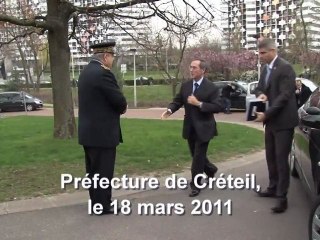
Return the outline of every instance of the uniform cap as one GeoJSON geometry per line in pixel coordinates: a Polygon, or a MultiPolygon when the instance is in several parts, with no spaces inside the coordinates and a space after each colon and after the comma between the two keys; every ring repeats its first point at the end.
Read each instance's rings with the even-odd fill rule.
{"type": "Polygon", "coordinates": [[[114,48],[116,44],[115,41],[109,41],[111,42],[100,43],[92,45],[90,47],[93,51],[93,53],[115,53],[115,49],[114,48]]]}

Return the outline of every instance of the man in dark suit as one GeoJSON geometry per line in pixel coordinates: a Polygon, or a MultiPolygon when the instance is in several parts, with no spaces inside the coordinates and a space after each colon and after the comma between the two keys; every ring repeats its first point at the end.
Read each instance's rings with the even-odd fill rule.
{"type": "Polygon", "coordinates": [[[254,121],[263,122],[265,126],[265,141],[266,157],[269,175],[269,185],[267,189],[258,193],[260,197],[275,197],[277,200],[276,205],[271,209],[275,213],[283,213],[287,208],[287,194],[289,186],[289,180],[290,176],[289,171],[288,157],[291,149],[294,128],[298,123],[297,109],[295,95],[295,73],[291,65],[287,61],[277,56],[277,48],[273,39],[263,39],[258,44],[260,59],[265,65],[262,71],[256,92],[256,96],[264,102],[269,101],[269,108],[264,112],[257,112],[257,119],[254,121]]]}
{"type": "Polygon", "coordinates": [[[234,89],[234,87],[230,84],[232,83],[228,83],[225,87],[222,88],[221,94],[224,105],[224,113],[227,114],[231,114],[230,107],[231,109],[231,93],[236,91],[234,89]]]}
{"type": "MultiPolygon", "coordinates": [[[[183,127],[183,138],[187,139],[192,158],[191,176],[192,175],[190,198],[196,196],[201,192],[194,180],[197,174],[205,172],[208,177],[213,177],[217,171],[217,167],[208,160],[207,153],[209,142],[217,133],[216,122],[213,113],[217,113],[223,110],[223,106],[219,97],[219,90],[214,84],[204,77],[204,74],[206,70],[206,63],[202,60],[197,59],[191,62],[190,69],[192,80],[183,83],[180,90],[161,117],[162,119],[168,117],[184,105],[185,111],[185,115],[183,127]]],[[[201,180],[199,177],[197,184],[200,184],[201,180]]]]}
{"type": "Polygon", "coordinates": [[[296,95],[297,107],[300,108],[308,99],[312,93],[309,87],[305,86],[302,82],[301,80],[296,80],[296,89],[295,93],[296,95]]]}
{"type": "MultiPolygon", "coordinates": [[[[115,42],[108,43],[102,43],[91,46],[94,52],[92,59],[79,76],[78,86],[79,108],[79,124],[78,128],[79,140],[79,144],[83,145],[85,155],[86,171],[89,175],[88,178],[93,178],[95,174],[99,174],[99,178],[108,178],[110,181],[113,177],[116,153],[116,147],[122,140],[120,125],[120,115],[126,112],[127,103],[125,98],[120,90],[114,75],[110,70],[114,59],[114,50],[115,42]]],[[[97,188],[90,187],[89,194],[93,205],[98,203],[103,205],[103,214],[114,213],[110,205],[112,194],[112,188],[103,189],[98,186],[97,188]]]]}

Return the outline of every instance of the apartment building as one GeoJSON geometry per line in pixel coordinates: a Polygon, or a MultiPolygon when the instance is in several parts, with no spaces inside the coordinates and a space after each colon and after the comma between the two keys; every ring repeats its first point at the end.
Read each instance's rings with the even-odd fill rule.
{"type": "MultiPolygon", "coordinates": [[[[134,38],[146,38],[150,32],[148,25],[149,19],[138,20],[139,17],[150,15],[151,11],[146,4],[141,4],[118,10],[114,10],[116,14],[123,16],[128,16],[131,18],[123,18],[117,21],[111,21],[106,15],[97,16],[79,15],[79,24],[75,33],[76,39],[70,39],[69,44],[71,53],[71,57],[74,65],[80,69],[83,65],[87,64],[88,58],[91,54],[87,51],[90,45],[97,43],[106,41],[111,39],[116,41],[118,47],[125,51],[127,55],[134,54],[128,51],[129,49],[136,48],[137,50],[136,54],[139,54],[139,48],[135,43],[134,38]]],[[[29,6],[35,14],[46,14],[46,0],[4,0],[1,4],[1,8],[7,10],[14,16],[23,16],[26,6],[29,6]]],[[[75,6],[98,6],[104,4],[112,5],[116,3],[126,2],[128,0],[71,0],[75,6]]],[[[7,42],[11,37],[8,31],[8,29],[0,27],[0,42],[7,42]]],[[[14,61],[19,61],[19,56],[15,44],[10,44],[10,58],[14,61]]],[[[30,49],[27,44],[26,45],[22,39],[23,48],[28,58],[32,61],[32,55],[28,53],[30,49]]],[[[9,58],[8,51],[0,50],[0,59],[9,58]]],[[[70,31],[71,33],[72,24],[70,21],[70,31]]]]}
{"type": "MultiPolygon", "coordinates": [[[[293,42],[295,37],[294,30],[296,25],[301,23],[301,17],[300,10],[302,10],[302,16],[307,25],[310,41],[310,48],[315,49],[320,49],[319,39],[320,41],[320,0],[305,0],[301,7],[301,0],[222,0],[221,6],[222,18],[221,24],[224,34],[231,37],[237,36],[242,48],[247,49],[252,49],[256,48],[256,40],[253,36],[261,36],[275,38],[279,46],[288,46],[290,38],[293,42]]],[[[226,49],[228,45],[228,37],[224,42],[226,49]]]]}
{"type": "MultiPolygon", "coordinates": [[[[151,11],[146,4],[142,4],[129,7],[119,10],[115,10],[115,13],[124,16],[130,16],[130,18],[124,18],[119,21],[113,21],[103,16],[94,18],[86,15],[79,15],[79,27],[76,33],[76,39],[70,39],[69,44],[70,48],[75,65],[85,65],[87,62],[88,52],[86,52],[90,45],[101,42],[107,41],[111,39],[116,41],[118,48],[125,52],[126,52],[126,55],[134,54],[128,49],[137,49],[136,55],[140,53],[139,48],[134,39],[147,38],[150,33],[150,29],[148,23],[151,19],[142,19],[138,20],[139,17],[150,15],[151,11]]],[[[73,0],[75,6],[96,6],[104,4],[111,4],[124,2],[127,0],[73,0]]]]}

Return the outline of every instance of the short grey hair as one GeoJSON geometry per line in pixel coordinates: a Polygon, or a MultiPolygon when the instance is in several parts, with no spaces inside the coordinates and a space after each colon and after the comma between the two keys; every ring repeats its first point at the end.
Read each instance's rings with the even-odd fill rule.
{"type": "Polygon", "coordinates": [[[92,59],[101,60],[103,60],[104,56],[105,53],[96,53],[92,55],[92,59]]]}
{"type": "Polygon", "coordinates": [[[258,49],[264,48],[265,49],[269,50],[273,49],[277,50],[277,47],[275,41],[273,40],[275,39],[266,38],[262,39],[262,40],[258,42],[258,49]]]}
{"type": "Polygon", "coordinates": [[[194,61],[200,61],[200,66],[199,64],[200,69],[205,70],[203,71],[207,71],[208,67],[206,61],[203,59],[196,58],[196,59],[191,60],[194,61]]]}

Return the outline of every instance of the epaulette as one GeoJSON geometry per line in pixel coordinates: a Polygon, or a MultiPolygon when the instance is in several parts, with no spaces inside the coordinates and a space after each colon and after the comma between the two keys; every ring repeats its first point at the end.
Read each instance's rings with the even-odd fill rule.
{"type": "Polygon", "coordinates": [[[105,69],[106,70],[112,70],[106,66],[102,64],[101,63],[101,67],[105,69]]]}

